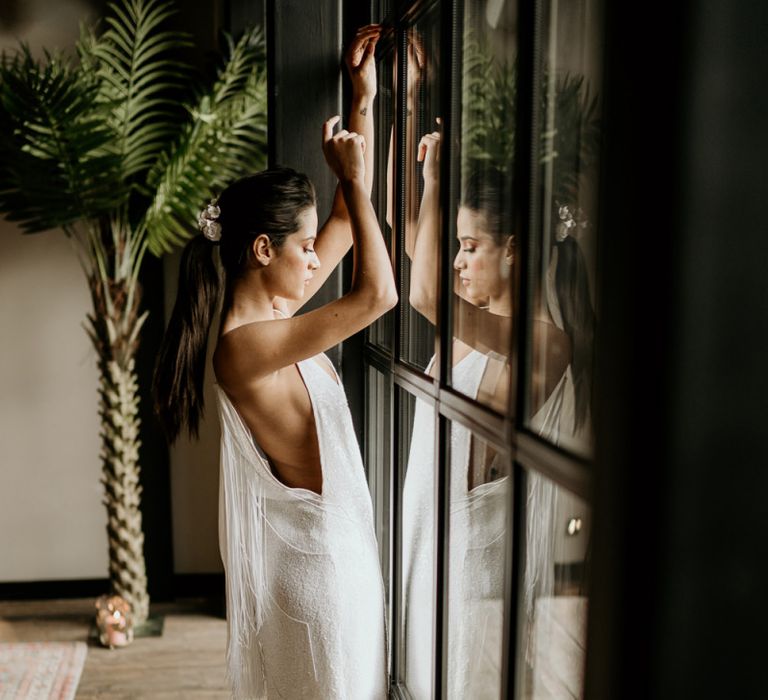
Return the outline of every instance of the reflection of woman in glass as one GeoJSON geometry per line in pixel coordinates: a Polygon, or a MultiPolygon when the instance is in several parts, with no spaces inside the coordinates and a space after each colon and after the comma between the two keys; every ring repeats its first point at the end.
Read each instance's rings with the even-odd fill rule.
{"type": "MultiPolygon", "coordinates": [[[[509,358],[514,320],[513,298],[516,246],[510,199],[510,184],[508,176],[497,168],[477,163],[471,168],[463,184],[455,231],[460,246],[453,262],[455,275],[454,317],[453,382],[455,387],[459,363],[474,352],[481,354],[494,365],[494,381],[479,381],[474,391],[461,392],[492,406],[501,413],[508,412],[509,358]]],[[[406,249],[411,256],[410,304],[433,323],[436,319],[437,272],[435,262],[438,247],[440,186],[439,177],[440,133],[434,132],[423,137],[419,145],[418,159],[423,161],[424,188],[417,226],[406,229],[406,249]]],[[[570,361],[571,343],[568,334],[556,325],[545,308],[534,315],[532,326],[534,347],[546,350],[546,354],[536,353],[533,376],[539,403],[533,407],[536,412],[559,383],[570,361]]]]}
{"type": "MultiPolygon", "coordinates": [[[[473,440],[469,430],[454,422],[451,429],[451,551],[449,561],[449,625],[448,697],[475,697],[498,696],[500,677],[493,664],[500,663],[506,506],[508,490],[504,464],[485,443],[473,440]]],[[[509,373],[504,352],[508,351],[511,326],[511,290],[515,243],[503,193],[503,178],[478,171],[466,184],[456,224],[460,248],[454,260],[456,304],[463,318],[453,343],[452,387],[475,399],[483,386],[504,411],[509,373]]],[[[428,697],[430,677],[432,586],[434,459],[434,417],[427,405],[417,400],[413,431],[420,439],[413,440],[406,473],[403,498],[405,564],[406,626],[406,681],[415,698],[428,697]]],[[[419,144],[418,159],[423,161],[424,190],[417,225],[406,231],[406,250],[411,257],[410,304],[432,323],[436,317],[436,252],[439,233],[439,133],[426,135],[419,144]]]]}
{"type": "MultiPolygon", "coordinates": [[[[451,435],[451,545],[449,579],[449,697],[490,697],[498,695],[502,621],[506,511],[509,501],[506,465],[491,447],[454,422],[451,435]]],[[[464,183],[456,225],[459,248],[453,264],[456,275],[452,385],[461,392],[506,413],[510,381],[508,356],[514,319],[513,296],[516,246],[509,200],[509,180],[498,168],[472,167],[464,183]]],[[[574,284],[585,284],[582,253],[568,244],[567,254],[553,257],[551,290],[546,303],[539,303],[532,323],[534,354],[533,388],[534,410],[532,425],[545,436],[556,441],[565,420],[572,424],[575,408],[562,401],[569,392],[574,343],[588,341],[588,336],[577,337],[573,331],[586,329],[576,310],[584,310],[584,299],[574,292],[574,284]],[[574,323],[563,323],[562,313],[555,318],[549,311],[562,309],[574,323]]],[[[423,162],[424,191],[417,226],[409,231],[415,240],[405,242],[411,257],[410,303],[434,323],[436,286],[435,253],[439,231],[439,132],[434,132],[421,139],[418,156],[423,162]]],[[[526,609],[531,615],[534,597],[553,591],[553,523],[556,495],[552,485],[533,474],[528,481],[528,527],[526,609]]],[[[404,493],[405,536],[419,537],[420,530],[430,530],[431,509],[417,504],[418,494],[431,505],[432,439],[424,439],[434,420],[430,414],[421,419],[418,406],[413,429],[420,439],[411,449],[404,493]]],[[[415,660],[420,652],[412,646],[407,654],[415,660]]],[[[419,590],[411,579],[412,594],[419,590]]],[[[416,634],[406,638],[413,646],[416,634]]]]}
{"type": "Polygon", "coordinates": [[[235,698],[337,698],[382,700],[388,696],[384,595],[369,494],[344,390],[324,351],[367,326],[397,302],[389,257],[370,200],[374,146],[371,103],[377,90],[373,53],[379,29],[367,28],[359,32],[347,55],[353,86],[352,132],[333,133],[336,116],[323,126],[323,152],[339,183],[330,218],[318,233],[314,189],[306,176],[284,167],[265,171],[234,182],[200,215],[203,234],[189,242],[183,257],[179,293],[158,364],[155,400],[171,439],[186,428],[195,433],[203,408],[202,388],[209,326],[222,294],[221,325],[213,358],[222,428],[219,535],[226,576],[228,632],[227,669],[235,698]],[[302,315],[293,315],[320,287],[353,243],[355,260],[351,290],[341,298],[302,315]]]}

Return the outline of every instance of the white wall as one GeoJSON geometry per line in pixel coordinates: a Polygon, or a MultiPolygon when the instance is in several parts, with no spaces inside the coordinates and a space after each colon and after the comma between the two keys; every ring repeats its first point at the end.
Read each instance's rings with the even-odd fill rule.
{"type": "MultiPolygon", "coordinates": [[[[101,578],[108,576],[106,518],[101,499],[95,354],[81,325],[89,306],[87,285],[71,246],[60,230],[24,237],[16,226],[0,219],[0,441],[0,582],[35,580],[101,578]]],[[[71,47],[79,34],[79,22],[87,17],[88,4],[74,0],[25,0],[19,3],[14,27],[0,25],[0,50],[16,47],[18,38],[27,41],[37,55],[43,47],[71,47]]]]}
{"type": "Polygon", "coordinates": [[[0,371],[0,582],[32,580],[102,578],[107,576],[106,516],[101,499],[95,354],[81,325],[89,305],[86,282],[70,244],[60,230],[24,237],[15,226],[0,220],[0,371]]]}

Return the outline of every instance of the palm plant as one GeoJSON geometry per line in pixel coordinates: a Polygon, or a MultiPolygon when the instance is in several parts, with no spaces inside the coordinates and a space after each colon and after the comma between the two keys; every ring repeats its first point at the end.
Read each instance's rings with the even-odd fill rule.
{"type": "Polygon", "coordinates": [[[174,11],[165,0],[118,0],[109,5],[102,31],[84,29],[77,47],[77,61],[49,52],[38,62],[26,47],[0,58],[0,212],[30,233],[59,227],[75,246],[90,289],[92,305],[85,327],[97,353],[100,382],[101,456],[104,499],[108,517],[109,567],[112,590],[131,602],[137,625],[146,620],[149,609],[140,507],[138,382],[134,360],[147,313],[141,313],[139,276],[146,253],[161,255],[188,238],[203,204],[232,179],[264,166],[266,147],[266,73],[262,34],[251,30],[235,43],[228,38],[228,54],[210,87],[188,90],[192,71],[175,56],[190,43],[187,35],[165,28],[174,11]]]}

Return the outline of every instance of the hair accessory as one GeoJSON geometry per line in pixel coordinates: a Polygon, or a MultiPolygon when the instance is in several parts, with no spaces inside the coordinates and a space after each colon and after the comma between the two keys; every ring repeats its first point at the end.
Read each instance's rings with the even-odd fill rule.
{"type": "Polygon", "coordinates": [[[221,237],[221,225],[217,220],[220,215],[220,209],[213,199],[201,212],[198,218],[198,227],[206,238],[213,242],[218,242],[221,237]]]}
{"type": "Polygon", "coordinates": [[[557,202],[558,208],[558,214],[560,221],[556,227],[556,239],[558,243],[562,242],[570,235],[574,234],[577,227],[583,229],[587,227],[588,223],[581,208],[573,208],[569,205],[561,205],[557,202]]]}

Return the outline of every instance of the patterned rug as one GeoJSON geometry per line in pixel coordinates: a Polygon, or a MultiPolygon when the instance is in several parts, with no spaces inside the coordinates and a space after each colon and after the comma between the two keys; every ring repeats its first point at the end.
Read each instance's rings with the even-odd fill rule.
{"type": "Polygon", "coordinates": [[[87,653],[87,645],[83,642],[31,642],[27,643],[0,643],[0,700],[70,700],[74,698],[87,653]]]}

